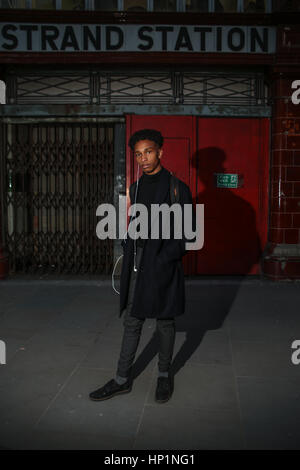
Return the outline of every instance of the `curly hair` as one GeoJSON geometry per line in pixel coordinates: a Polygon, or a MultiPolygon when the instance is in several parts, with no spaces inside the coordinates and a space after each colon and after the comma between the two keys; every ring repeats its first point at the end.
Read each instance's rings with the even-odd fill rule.
{"type": "Polygon", "coordinates": [[[155,142],[158,146],[160,148],[162,147],[164,140],[163,136],[162,135],[159,131],[152,129],[141,129],[143,130],[136,131],[130,138],[128,144],[131,149],[134,150],[134,148],[135,144],[141,140],[150,140],[155,142]]]}

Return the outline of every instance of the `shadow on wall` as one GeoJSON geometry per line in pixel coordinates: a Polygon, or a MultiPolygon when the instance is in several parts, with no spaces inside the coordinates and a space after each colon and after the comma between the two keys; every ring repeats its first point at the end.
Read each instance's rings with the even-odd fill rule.
{"type": "Polygon", "coordinates": [[[250,203],[239,196],[229,188],[222,188],[216,187],[215,173],[226,173],[226,154],[222,149],[215,147],[207,147],[196,152],[192,158],[192,164],[197,170],[197,203],[204,204],[204,247],[197,253],[198,265],[198,274],[213,274],[242,275],[249,274],[254,265],[259,263],[262,253],[261,244],[256,225],[256,212],[250,203]]]}

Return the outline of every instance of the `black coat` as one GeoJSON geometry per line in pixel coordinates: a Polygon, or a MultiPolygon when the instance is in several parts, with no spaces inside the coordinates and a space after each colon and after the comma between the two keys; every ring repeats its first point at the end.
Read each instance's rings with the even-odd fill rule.
{"type": "MultiPolygon", "coordinates": [[[[182,262],[182,257],[186,252],[184,234],[182,239],[146,239],[145,242],[137,275],[131,315],[138,318],[171,318],[183,314],[185,309],[185,297],[184,274],[182,262]]],[[[123,249],[123,261],[120,282],[120,317],[126,306],[131,272],[133,268],[133,259],[134,241],[129,235],[122,243],[123,249]]],[[[170,196],[170,172],[163,167],[156,194],[154,204],[171,203],[170,196]]],[[[189,187],[179,179],[179,204],[192,204],[192,196],[189,187]]],[[[136,182],[130,186],[130,198],[132,204],[135,200],[136,182]]]]}

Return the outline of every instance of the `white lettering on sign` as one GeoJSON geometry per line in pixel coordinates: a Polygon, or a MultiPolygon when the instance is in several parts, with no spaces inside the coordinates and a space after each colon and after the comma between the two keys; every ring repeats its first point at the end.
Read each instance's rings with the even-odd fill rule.
{"type": "Polygon", "coordinates": [[[4,341],[2,340],[0,340],[0,365],[2,365],[6,364],[6,345],[4,341]]]}
{"type": "Polygon", "coordinates": [[[222,26],[188,25],[184,26],[176,25],[135,25],[131,24],[119,26],[113,25],[83,25],[8,23],[0,23],[0,51],[5,52],[112,52],[120,51],[129,52],[189,52],[264,53],[274,53],[276,41],[276,28],[260,26],[222,26]]]}
{"type": "Polygon", "coordinates": [[[6,100],[6,87],[5,83],[1,80],[0,81],[0,104],[5,104],[6,100]]]}
{"type": "Polygon", "coordinates": [[[294,340],[291,346],[292,349],[294,349],[296,350],[292,353],[291,360],[294,365],[298,365],[300,362],[300,340],[294,340]]]}
{"type": "Polygon", "coordinates": [[[300,80],[295,80],[296,81],[293,81],[291,86],[293,89],[297,89],[293,92],[291,99],[293,104],[298,105],[300,102],[300,80]]]}

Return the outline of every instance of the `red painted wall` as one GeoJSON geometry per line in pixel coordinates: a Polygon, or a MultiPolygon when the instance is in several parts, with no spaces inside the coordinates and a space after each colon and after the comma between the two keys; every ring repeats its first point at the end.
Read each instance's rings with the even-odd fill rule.
{"type": "MultiPolygon", "coordinates": [[[[205,223],[204,230],[204,247],[196,252],[192,251],[184,257],[185,274],[258,274],[260,268],[259,264],[261,252],[267,242],[269,151],[269,120],[256,118],[199,118],[192,116],[143,116],[127,115],[127,143],[131,134],[137,130],[145,128],[154,128],[160,130],[165,137],[164,152],[162,164],[190,186],[194,202],[204,204],[205,223]],[[236,189],[216,188],[214,173],[242,173],[244,180],[243,186],[236,189]]],[[[136,163],[128,146],[127,151],[127,196],[131,182],[136,180],[136,163]]]]}
{"type": "Polygon", "coordinates": [[[200,118],[198,122],[198,136],[197,153],[195,157],[198,165],[197,176],[197,190],[199,202],[204,203],[205,217],[205,233],[204,248],[197,254],[197,274],[258,274],[260,270],[259,264],[262,251],[267,241],[268,164],[269,156],[269,120],[256,118],[200,118]],[[224,188],[216,187],[214,175],[218,173],[238,174],[244,179],[241,186],[237,188],[224,188]]]}

